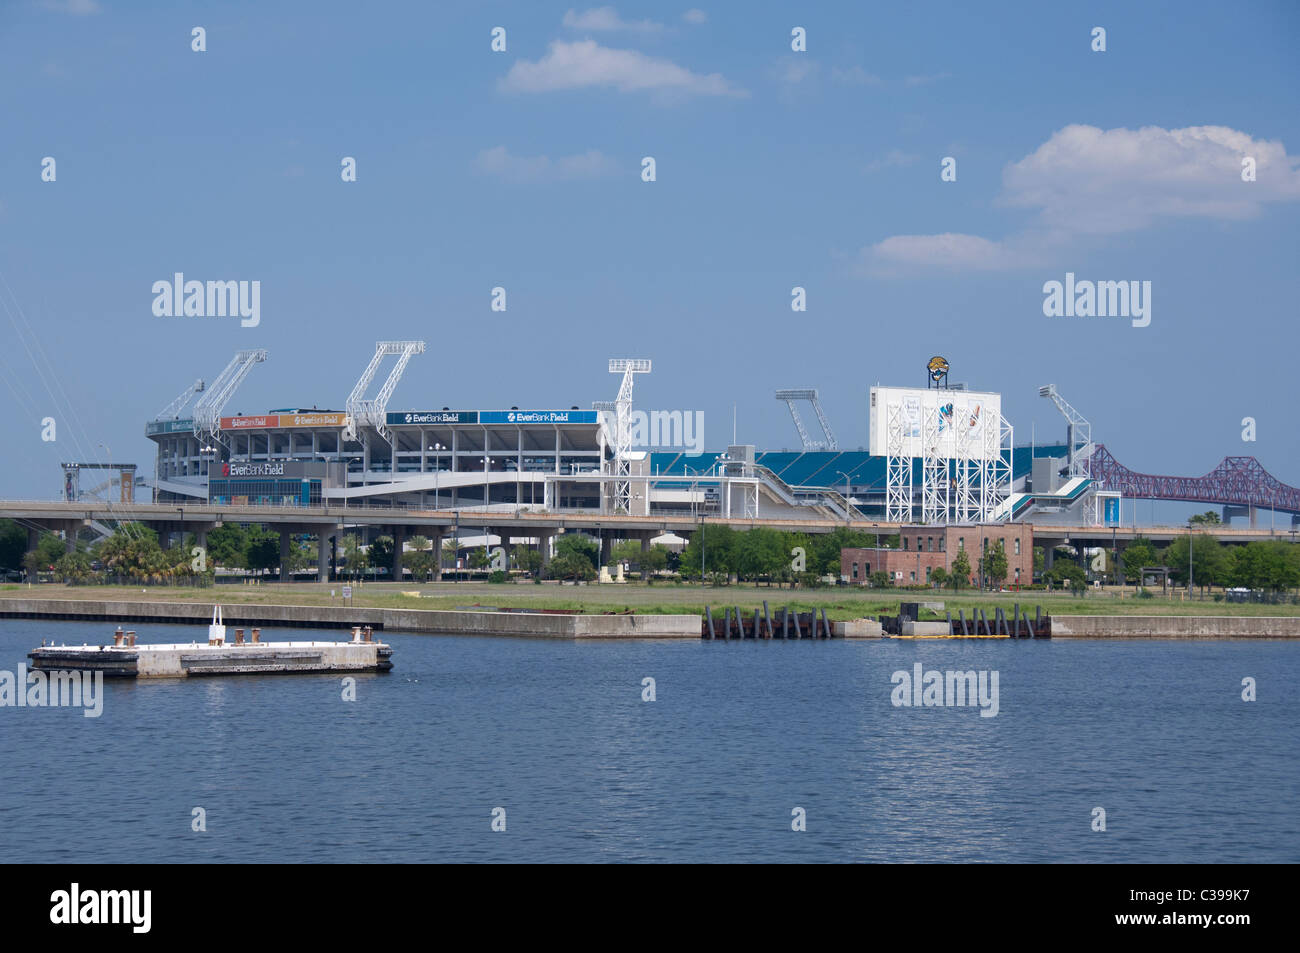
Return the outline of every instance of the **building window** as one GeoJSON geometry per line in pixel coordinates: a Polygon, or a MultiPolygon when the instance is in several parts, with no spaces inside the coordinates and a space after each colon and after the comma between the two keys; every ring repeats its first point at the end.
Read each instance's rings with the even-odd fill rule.
{"type": "Polygon", "coordinates": [[[859,575],[859,566],[857,562],[852,562],[852,578],[856,580],[859,575]]]}
{"type": "Polygon", "coordinates": [[[946,552],[946,536],[939,537],[939,552],[946,552]]]}
{"type": "Polygon", "coordinates": [[[964,537],[958,537],[958,547],[959,551],[964,551],[964,537]]]}
{"type": "MultiPolygon", "coordinates": [[[[1021,541],[1018,536],[1014,541],[1014,552],[1017,557],[1021,554],[1021,541]]],[[[1018,570],[1017,573],[1018,576],[1018,570]]]]}
{"type": "Polygon", "coordinates": [[[916,581],[916,574],[914,571],[910,573],[910,578],[913,583],[917,582],[916,581]]]}
{"type": "Polygon", "coordinates": [[[928,584],[931,580],[932,567],[928,566],[925,569],[925,575],[926,581],[928,584]]]}
{"type": "Polygon", "coordinates": [[[905,535],[902,538],[902,547],[904,551],[908,550],[908,539],[905,535]]]}
{"type": "Polygon", "coordinates": [[[933,537],[927,536],[926,541],[926,552],[933,552],[933,537]]]}

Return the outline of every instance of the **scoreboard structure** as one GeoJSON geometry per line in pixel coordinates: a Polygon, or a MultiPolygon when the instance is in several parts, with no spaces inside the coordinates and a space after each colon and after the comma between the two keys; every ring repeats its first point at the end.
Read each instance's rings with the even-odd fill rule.
{"type": "Polygon", "coordinates": [[[1012,427],[1001,414],[1001,394],[944,388],[916,388],[877,386],[870,389],[869,452],[886,458],[886,520],[914,523],[914,471],[919,459],[921,480],[921,509],[919,522],[930,524],[957,522],[995,522],[1007,518],[1011,483],[1012,427]]]}

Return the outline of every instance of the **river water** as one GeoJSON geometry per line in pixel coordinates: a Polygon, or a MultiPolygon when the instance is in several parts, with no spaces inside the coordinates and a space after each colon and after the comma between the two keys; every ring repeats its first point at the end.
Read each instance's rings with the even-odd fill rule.
{"type": "MultiPolygon", "coordinates": [[[[1300,645],[1275,641],[1008,641],[597,642],[389,635],[395,667],[389,674],[358,676],[355,701],[344,701],[341,676],[295,675],[105,683],[102,716],[90,719],[76,708],[0,707],[0,856],[6,861],[75,862],[766,861],[1300,862],[1300,645]],[[893,674],[918,664],[927,670],[997,672],[997,715],[981,716],[979,707],[895,706],[893,674]],[[1246,676],[1257,682],[1257,701],[1241,699],[1246,676]],[[505,831],[492,830],[496,808],[504,808],[505,831]],[[643,701],[646,678],[654,678],[655,701],[643,701]],[[1096,807],[1105,810],[1105,831],[1094,830],[1096,807]]],[[[0,670],[15,671],[42,638],[71,644],[104,642],[111,624],[0,620],[0,670]]],[[[202,627],[140,626],[142,643],[204,638],[202,627]]],[[[344,638],[343,632],[267,631],[264,639],[344,638]]]]}

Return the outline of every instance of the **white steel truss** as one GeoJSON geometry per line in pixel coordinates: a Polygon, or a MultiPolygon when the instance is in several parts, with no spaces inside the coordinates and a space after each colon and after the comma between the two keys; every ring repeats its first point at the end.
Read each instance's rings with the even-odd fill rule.
{"type": "Polygon", "coordinates": [[[949,478],[949,465],[952,454],[951,409],[947,415],[941,409],[936,412],[925,411],[923,415],[921,432],[922,446],[922,505],[921,522],[927,524],[948,523],[950,493],[949,478]]]}
{"type": "Polygon", "coordinates": [[[361,427],[367,425],[374,427],[382,437],[387,437],[386,420],[385,416],[387,404],[411,357],[415,354],[424,352],[427,344],[423,341],[376,341],[374,355],[347,400],[345,407],[348,418],[345,431],[345,440],[356,440],[361,427]],[[385,357],[396,354],[398,360],[377,395],[371,399],[366,399],[365,395],[385,357]]]}
{"type": "Polygon", "coordinates": [[[951,401],[924,408],[914,399],[892,403],[887,407],[886,458],[886,520],[893,522],[913,522],[912,474],[917,444],[915,438],[919,433],[922,477],[920,523],[957,523],[997,522],[1006,518],[1005,505],[1011,493],[1013,428],[1005,418],[973,400],[964,400],[955,392],[951,401]]]}
{"type": "Polygon", "coordinates": [[[905,454],[905,439],[910,430],[910,420],[907,409],[902,402],[893,402],[887,407],[888,421],[886,448],[886,521],[912,523],[913,498],[912,493],[912,457],[905,454]]]}
{"type": "Polygon", "coordinates": [[[634,374],[651,372],[651,361],[647,359],[610,359],[608,365],[609,374],[623,374],[619,391],[615,403],[615,442],[613,464],[616,478],[614,482],[613,505],[615,513],[631,514],[632,493],[630,475],[631,428],[629,420],[631,411],[634,374]]]}
{"type": "Polygon", "coordinates": [[[229,363],[196,404],[194,412],[194,433],[196,437],[219,440],[221,411],[255,364],[267,360],[268,352],[264,349],[238,351],[229,363]]]}

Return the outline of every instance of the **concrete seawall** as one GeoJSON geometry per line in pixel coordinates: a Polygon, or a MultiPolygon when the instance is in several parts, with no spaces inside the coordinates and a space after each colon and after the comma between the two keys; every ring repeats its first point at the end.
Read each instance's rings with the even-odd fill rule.
{"type": "Polygon", "coordinates": [[[1187,616],[1066,616],[1052,615],[1052,638],[1168,639],[1255,638],[1282,639],[1300,639],[1300,617],[1187,616]]]}
{"type": "MultiPolygon", "coordinates": [[[[389,632],[465,635],[485,635],[569,639],[670,638],[700,639],[701,619],[700,615],[581,615],[479,611],[460,611],[318,606],[220,604],[227,627],[348,629],[358,624],[389,632]]],[[[132,601],[0,598],[0,618],[207,625],[212,615],[212,604],[132,601]]]]}

